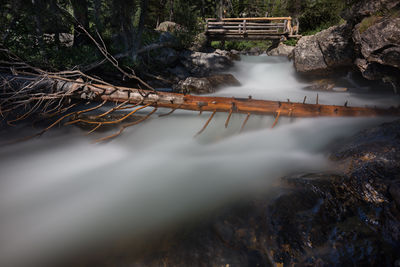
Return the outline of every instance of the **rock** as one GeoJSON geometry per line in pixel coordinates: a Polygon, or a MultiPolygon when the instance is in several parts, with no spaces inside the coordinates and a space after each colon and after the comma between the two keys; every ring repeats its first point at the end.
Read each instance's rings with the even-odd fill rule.
{"type": "MultiPolygon", "coordinates": [[[[400,18],[385,18],[375,22],[371,25],[364,25],[369,22],[362,22],[355,27],[354,36],[353,34],[354,41],[359,48],[362,55],[369,62],[374,62],[396,68],[400,70],[400,18]]],[[[366,19],[362,21],[368,20],[366,19]]]]}
{"type": "Polygon", "coordinates": [[[247,51],[247,53],[248,55],[257,56],[261,54],[262,54],[262,50],[260,48],[256,47],[252,47],[251,49],[247,51]]]}
{"type": "Polygon", "coordinates": [[[339,68],[352,66],[354,57],[354,46],[351,38],[352,32],[350,25],[344,24],[345,25],[333,26],[326,30],[320,32],[315,35],[302,37],[297,44],[293,52],[294,62],[294,66],[299,73],[320,75],[325,74],[339,68]]]}
{"type": "Polygon", "coordinates": [[[169,32],[162,32],[159,37],[159,43],[172,43],[177,44],[179,42],[177,38],[178,37],[176,37],[169,32]]]}
{"type": "Polygon", "coordinates": [[[394,88],[399,87],[400,83],[400,18],[394,18],[390,17],[382,18],[370,17],[365,19],[357,25],[356,25],[353,36],[354,41],[361,55],[361,57],[355,61],[356,65],[366,79],[373,80],[383,79],[386,82],[391,82],[394,88]]]}
{"type": "Polygon", "coordinates": [[[225,70],[233,66],[233,62],[231,58],[230,53],[226,51],[218,50],[212,53],[195,52],[187,50],[181,53],[180,58],[181,63],[193,74],[197,76],[207,76],[209,73],[219,71],[225,70]]]}
{"type": "Polygon", "coordinates": [[[216,74],[218,75],[214,75],[207,77],[213,87],[217,89],[218,88],[224,86],[241,86],[241,83],[231,74],[216,74]]]}
{"type": "Polygon", "coordinates": [[[206,94],[215,92],[215,90],[212,86],[210,82],[207,78],[202,78],[190,77],[186,79],[179,82],[178,84],[174,89],[174,91],[176,91],[180,93],[189,94],[206,94]]]}
{"type": "Polygon", "coordinates": [[[357,173],[359,168],[359,170],[364,169],[368,170],[373,168],[368,167],[369,164],[381,165],[379,173],[373,173],[374,175],[378,175],[378,178],[386,180],[392,180],[399,179],[400,175],[397,171],[400,167],[400,120],[390,123],[386,123],[377,127],[363,131],[344,142],[341,143],[333,152],[331,158],[336,161],[340,161],[350,163],[352,168],[350,169],[348,173],[353,174],[357,173]]]}
{"type": "Polygon", "coordinates": [[[355,65],[357,66],[361,73],[363,77],[369,80],[378,80],[383,79],[384,75],[385,77],[385,73],[383,70],[381,65],[374,63],[369,63],[367,60],[363,59],[356,59],[355,61],[355,65]]]}
{"type": "Polygon", "coordinates": [[[165,21],[161,23],[160,23],[158,27],[156,29],[157,31],[166,32],[170,32],[174,33],[176,32],[185,31],[185,28],[181,25],[178,24],[174,22],[169,21],[165,21]]]}
{"type": "MultiPolygon", "coordinates": [[[[115,265],[150,266],[321,266],[395,266],[399,263],[400,240],[400,120],[393,122],[363,131],[337,145],[332,152],[331,159],[339,163],[344,162],[347,168],[337,168],[337,173],[325,173],[301,174],[283,178],[281,185],[277,185],[264,195],[220,209],[204,217],[198,225],[191,224],[181,225],[167,234],[157,233],[153,242],[157,245],[149,246],[150,250],[135,257],[130,246],[123,250],[119,249],[112,255],[105,253],[96,253],[93,257],[97,263],[106,263],[115,265]]],[[[73,264],[71,265],[90,266],[100,264],[73,264]]]]}
{"type": "Polygon", "coordinates": [[[225,86],[241,86],[240,82],[231,74],[218,74],[207,77],[201,78],[190,77],[184,80],[179,82],[177,86],[173,89],[181,93],[194,94],[207,94],[215,92],[219,88],[225,86]]]}
{"type": "Polygon", "coordinates": [[[360,1],[355,1],[354,5],[350,8],[344,10],[344,11],[341,15],[345,20],[358,23],[364,18],[378,13],[384,10],[391,10],[400,4],[398,0],[362,0],[360,1]]]}
{"type": "Polygon", "coordinates": [[[190,49],[190,50],[195,51],[202,52],[206,49],[208,41],[206,36],[205,33],[199,33],[194,39],[193,43],[190,49]]]}
{"type": "Polygon", "coordinates": [[[272,56],[284,56],[288,57],[292,54],[295,47],[294,46],[290,46],[280,43],[277,47],[267,52],[267,55],[272,56]]]}
{"type": "Polygon", "coordinates": [[[231,55],[231,59],[236,61],[240,61],[241,59],[240,54],[241,56],[241,52],[236,50],[230,50],[231,55]]]}
{"type": "MultiPolygon", "coordinates": [[[[352,186],[348,176],[343,175],[321,174],[314,174],[289,177],[284,179],[289,190],[268,205],[268,209],[265,215],[267,219],[267,232],[272,240],[269,247],[275,263],[282,263],[286,266],[342,266],[349,265],[391,266],[397,258],[398,246],[392,244],[392,240],[387,239],[385,227],[386,221],[392,216],[387,203],[382,201],[387,195],[380,189],[370,186],[357,188],[352,186]],[[365,191],[377,193],[377,201],[372,202],[364,198],[365,191]]],[[[398,225],[397,221],[393,226],[398,225]]]]}
{"type": "Polygon", "coordinates": [[[69,33],[59,33],[59,40],[61,44],[67,47],[72,47],[73,45],[74,39],[74,35],[69,33]]]}
{"type": "Polygon", "coordinates": [[[168,68],[167,71],[173,75],[173,76],[179,78],[177,79],[182,80],[187,78],[191,75],[190,74],[185,67],[181,65],[178,65],[173,68],[168,68]]]}
{"type": "Polygon", "coordinates": [[[400,211],[400,185],[399,181],[396,183],[394,183],[391,185],[390,186],[389,192],[391,196],[395,202],[397,206],[397,210],[398,208],[400,211]]]}
{"type": "Polygon", "coordinates": [[[175,50],[171,48],[166,47],[164,48],[158,49],[155,56],[154,55],[153,60],[158,64],[160,64],[166,66],[173,66],[178,61],[179,57],[178,52],[175,50]]]}
{"type": "Polygon", "coordinates": [[[306,36],[301,38],[298,42],[293,52],[294,58],[294,66],[297,72],[307,74],[324,74],[327,72],[328,68],[327,64],[325,63],[324,56],[319,46],[318,41],[315,35],[310,36],[306,36]]]}
{"type": "Polygon", "coordinates": [[[307,90],[316,91],[322,91],[341,92],[345,92],[349,89],[345,87],[336,87],[336,82],[332,79],[319,79],[311,82],[311,85],[304,87],[303,89],[307,90]]]}
{"type": "Polygon", "coordinates": [[[304,88],[304,89],[308,90],[317,91],[333,91],[333,90],[335,87],[335,83],[333,80],[329,79],[319,79],[321,80],[317,80],[313,81],[311,85],[304,88]]]}
{"type": "Polygon", "coordinates": [[[352,66],[354,58],[354,46],[352,40],[352,30],[351,26],[347,24],[336,26],[331,27],[326,30],[322,31],[316,35],[318,42],[318,44],[324,57],[325,62],[330,69],[352,66]]]}

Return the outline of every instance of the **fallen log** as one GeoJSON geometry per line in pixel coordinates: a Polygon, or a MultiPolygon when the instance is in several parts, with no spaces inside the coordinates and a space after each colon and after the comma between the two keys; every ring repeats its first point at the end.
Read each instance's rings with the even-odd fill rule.
{"type": "Polygon", "coordinates": [[[274,115],[279,112],[280,116],[299,117],[305,117],[328,116],[332,117],[349,116],[400,116],[400,108],[391,108],[387,109],[367,107],[353,107],[345,105],[341,106],[337,105],[328,105],[304,103],[285,102],[264,100],[258,100],[250,98],[236,98],[205,96],[186,95],[174,93],[158,92],[122,87],[111,87],[107,85],[101,85],[97,84],[87,86],[91,92],[95,93],[99,99],[116,102],[123,102],[127,101],[132,104],[140,102],[153,106],[196,111],[225,112],[266,115],[274,115]]]}
{"type": "MultiPolygon", "coordinates": [[[[104,101],[128,104],[145,105],[156,107],[170,108],[174,110],[179,109],[185,110],[236,113],[266,115],[276,115],[279,111],[280,116],[299,117],[308,117],[327,116],[331,117],[350,116],[358,117],[367,116],[400,116],[400,111],[399,107],[392,107],[387,109],[372,107],[356,107],[348,106],[346,102],[344,105],[325,105],[317,103],[307,103],[304,101],[301,103],[264,100],[259,100],[250,98],[221,97],[189,95],[132,88],[116,86],[109,84],[94,84],[89,82],[85,82],[81,79],[72,81],[67,79],[49,76],[38,78],[15,76],[9,75],[4,83],[8,86],[17,87],[27,87],[26,83],[33,84],[37,87],[29,90],[37,93],[38,89],[42,93],[37,99],[53,96],[64,97],[92,101],[104,101]],[[51,92],[49,89],[43,90],[43,88],[51,88],[51,92]]],[[[1,110],[5,110],[0,105],[1,110]]]]}
{"type": "Polygon", "coordinates": [[[120,131],[115,134],[98,140],[103,141],[116,137],[126,128],[147,120],[159,107],[171,108],[171,112],[159,116],[171,115],[177,109],[203,112],[204,111],[212,112],[210,118],[198,134],[204,131],[216,112],[227,112],[228,116],[225,126],[227,128],[232,113],[248,114],[243,124],[241,130],[245,127],[247,121],[252,114],[265,115],[275,115],[275,120],[272,127],[276,126],[281,116],[294,117],[315,117],[319,116],[344,117],[400,116],[400,108],[351,107],[347,105],[347,101],[343,106],[335,105],[325,105],[319,104],[318,99],[315,104],[305,103],[306,97],[302,103],[261,100],[246,98],[203,96],[188,95],[114,86],[106,83],[100,84],[93,80],[82,81],[82,79],[75,80],[50,74],[41,77],[30,77],[15,75],[3,76],[2,93],[0,93],[0,113],[5,119],[10,112],[17,111],[18,115],[7,121],[10,124],[27,118],[38,110],[43,117],[59,117],[51,125],[35,135],[22,140],[25,140],[42,134],[66,119],[71,119],[65,124],[74,124],[83,123],[94,126],[89,134],[106,125],[116,125],[125,122],[138,111],[148,107],[154,107],[154,109],[141,119],[121,125],[120,131]],[[98,106],[68,113],[65,112],[75,105],[70,103],[71,98],[87,102],[102,102],[98,106]],[[104,113],[93,117],[93,119],[83,119],[80,115],[96,110],[104,106],[108,102],[117,104],[104,113]],[[114,112],[136,108],[116,120],[106,121],[102,118],[114,112]],[[21,115],[20,109],[27,110],[21,115]]]}

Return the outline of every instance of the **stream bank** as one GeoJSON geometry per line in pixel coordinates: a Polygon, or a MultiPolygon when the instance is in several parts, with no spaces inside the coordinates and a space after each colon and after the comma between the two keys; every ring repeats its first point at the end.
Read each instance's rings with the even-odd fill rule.
{"type": "Polygon", "coordinates": [[[389,85],[395,93],[399,91],[400,85],[400,6],[399,1],[393,0],[380,1],[370,0],[363,0],[353,5],[353,7],[343,12],[342,17],[346,20],[343,24],[331,27],[314,35],[304,37],[300,39],[293,53],[294,65],[298,72],[308,76],[325,76],[344,69],[349,70],[354,70],[362,74],[365,79],[372,81],[381,81],[389,85]]]}

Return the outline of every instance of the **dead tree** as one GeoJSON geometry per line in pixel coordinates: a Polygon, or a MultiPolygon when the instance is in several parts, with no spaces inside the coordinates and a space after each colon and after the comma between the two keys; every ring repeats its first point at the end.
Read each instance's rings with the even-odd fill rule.
{"type": "Polygon", "coordinates": [[[154,109],[141,119],[122,125],[117,133],[97,141],[104,141],[117,136],[122,133],[124,129],[147,120],[159,107],[172,108],[168,115],[179,109],[202,112],[207,111],[213,113],[200,133],[204,131],[216,112],[227,112],[228,116],[225,126],[227,127],[233,113],[240,113],[247,114],[242,130],[251,115],[255,114],[262,115],[275,115],[275,121],[272,127],[276,125],[281,116],[294,117],[308,117],[327,116],[331,117],[348,116],[360,117],[375,116],[400,116],[399,108],[384,109],[365,107],[349,107],[346,102],[343,106],[305,103],[284,102],[263,100],[236,98],[185,95],[181,94],[114,86],[75,71],[34,75],[20,71],[20,75],[3,75],[1,87],[3,93],[0,93],[0,114],[10,125],[23,120],[36,113],[48,118],[56,118],[49,126],[34,136],[42,134],[56,125],[70,119],[66,124],[86,123],[93,126],[92,132],[105,125],[121,123],[148,106],[154,109]],[[93,117],[89,120],[80,118],[79,115],[96,110],[105,105],[108,102],[117,104],[106,112],[93,117]],[[131,109],[125,115],[113,121],[99,120],[106,115],[123,109],[131,109]],[[101,103],[96,106],[90,108],[72,112],[67,111],[72,107],[78,105],[79,101],[101,103]],[[18,111],[18,115],[11,116],[7,120],[8,116],[18,111]],[[83,78],[74,79],[79,76],[83,78]]]}

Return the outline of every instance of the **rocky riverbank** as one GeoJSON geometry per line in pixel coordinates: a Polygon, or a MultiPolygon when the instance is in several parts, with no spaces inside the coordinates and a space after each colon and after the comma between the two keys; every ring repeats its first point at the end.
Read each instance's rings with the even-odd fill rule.
{"type": "Polygon", "coordinates": [[[397,92],[400,86],[400,5],[398,1],[393,0],[379,1],[363,0],[356,4],[342,15],[347,22],[341,25],[335,26],[311,36],[306,36],[300,39],[293,53],[294,65],[297,71],[302,74],[316,76],[325,76],[339,70],[355,70],[361,73],[363,77],[369,80],[379,80],[388,84],[397,92]]]}
{"type": "Polygon", "coordinates": [[[160,259],[149,258],[147,266],[157,266],[162,258],[171,266],[330,266],[364,265],[375,266],[397,266],[400,262],[399,254],[400,250],[400,139],[398,134],[400,130],[400,120],[363,131],[334,148],[331,155],[331,160],[342,166],[338,172],[309,174],[283,178],[279,197],[260,197],[238,207],[233,208],[217,216],[206,226],[191,232],[188,236],[179,236],[180,241],[170,246],[160,254],[160,259]]]}
{"type": "Polygon", "coordinates": [[[363,131],[331,148],[330,158],[337,167],[335,172],[302,174],[285,177],[267,193],[216,211],[212,214],[196,219],[196,223],[182,225],[165,234],[156,232],[152,241],[135,249],[127,243],[119,246],[117,252],[105,252],[102,257],[96,254],[94,262],[89,261],[80,266],[107,266],[107,261],[113,265],[146,266],[379,266],[399,266],[400,262],[400,136],[400,120],[363,131]]]}
{"type": "Polygon", "coordinates": [[[174,92],[181,93],[200,94],[216,92],[214,91],[222,86],[234,86],[241,84],[231,75],[221,74],[221,72],[229,70],[234,64],[234,60],[240,60],[239,54],[234,51],[231,52],[218,49],[206,48],[199,44],[190,49],[183,49],[170,44],[178,43],[177,37],[167,31],[161,33],[159,39],[158,43],[161,48],[155,49],[147,60],[152,74],[146,74],[150,85],[157,89],[164,90],[168,88],[174,92]],[[161,46],[166,43],[166,47],[161,46]]]}

